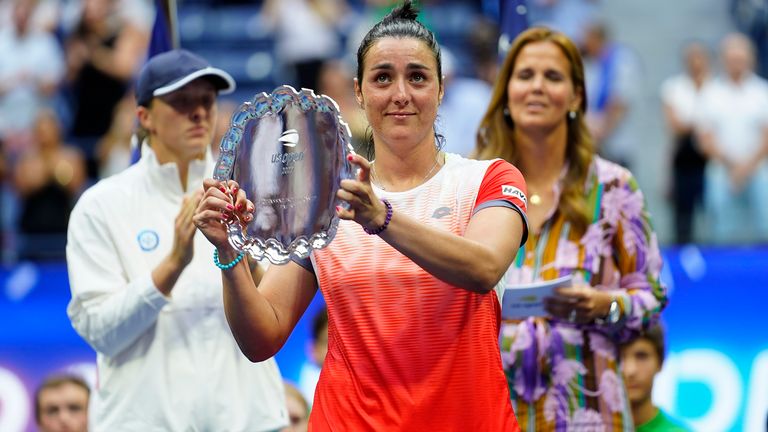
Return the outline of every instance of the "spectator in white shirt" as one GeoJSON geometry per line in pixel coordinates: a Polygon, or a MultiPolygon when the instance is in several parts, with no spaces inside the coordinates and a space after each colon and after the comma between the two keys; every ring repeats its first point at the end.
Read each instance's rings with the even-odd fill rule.
{"type": "Polygon", "coordinates": [[[35,2],[31,0],[13,0],[12,26],[0,26],[0,137],[10,148],[12,160],[23,148],[28,146],[31,139],[31,131],[39,110],[44,107],[55,93],[64,75],[64,63],[62,51],[53,34],[32,27],[30,20],[35,10],[35,2]]]}
{"type": "Polygon", "coordinates": [[[672,144],[671,148],[672,180],[670,197],[674,212],[675,241],[679,244],[690,243],[694,237],[694,223],[696,208],[702,203],[705,165],[707,160],[702,153],[695,132],[695,121],[700,105],[702,93],[710,79],[709,54],[705,46],[698,42],[690,42],[684,49],[685,72],[673,76],[665,80],[661,88],[661,96],[665,119],[671,135],[672,144]]]}
{"type": "Polygon", "coordinates": [[[736,240],[756,239],[768,242],[768,137],[768,82],[754,74],[755,55],[753,45],[743,34],[729,34],[722,40],[721,49],[724,74],[707,86],[702,97],[702,114],[699,125],[702,150],[709,160],[705,180],[705,202],[711,218],[711,231],[716,242],[732,242],[736,240]],[[740,217],[740,210],[748,211],[749,217],[740,217]]]}

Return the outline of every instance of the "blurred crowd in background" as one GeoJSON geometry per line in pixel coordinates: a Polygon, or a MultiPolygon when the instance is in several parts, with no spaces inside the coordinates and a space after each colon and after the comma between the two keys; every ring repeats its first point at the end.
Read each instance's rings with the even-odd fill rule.
{"type": "MultiPolygon", "coordinates": [[[[644,2],[642,6],[595,0],[529,0],[524,11],[531,25],[544,24],[561,30],[580,44],[586,64],[590,127],[603,156],[632,168],[643,185],[661,238],[665,244],[708,243],[748,244],[768,242],[768,84],[763,78],[768,72],[768,2],[743,0],[719,1],[644,2]]],[[[152,0],[0,0],[0,154],[2,261],[63,259],[69,213],[81,192],[97,181],[126,168],[131,162],[132,134],[136,124],[132,82],[145,60],[156,10],[152,0]]],[[[392,7],[391,0],[217,0],[181,0],[177,3],[180,46],[198,53],[236,78],[239,89],[220,104],[219,137],[211,144],[214,153],[235,109],[254,95],[285,83],[307,88],[334,98],[351,128],[354,144],[363,139],[367,125],[353,95],[354,51],[364,31],[392,7]]],[[[442,43],[446,91],[439,117],[447,151],[468,155],[473,150],[478,124],[487,106],[499,59],[498,1],[422,0],[423,18],[442,43]]]]}

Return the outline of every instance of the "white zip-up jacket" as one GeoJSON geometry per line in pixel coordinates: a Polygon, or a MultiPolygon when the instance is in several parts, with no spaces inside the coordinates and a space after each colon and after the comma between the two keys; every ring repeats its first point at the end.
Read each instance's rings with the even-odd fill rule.
{"type": "MultiPolygon", "coordinates": [[[[74,328],[97,351],[98,379],[93,427],[97,431],[261,431],[278,429],[288,424],[282,380],[274,358],[254,365],[241,353],[230,332],[223,310],[221,274],[213,262],[213,247],[199,231],[194,236],[194,259],[181,274],[169,297],[165,297],[153,284],[151,273],[172,248],[175,221],[184,196],[176,163],[159,164],[153,152],[146,147],[140,161],[123,172],[101,181],[83,193],[71,215],[68,231],[67,260],[72,297],[67,312],[74,328]]],[[[208,158],[190,163],[186,194],[202,187],[202,179],[213,172],[213,160],[208,158]]]]}

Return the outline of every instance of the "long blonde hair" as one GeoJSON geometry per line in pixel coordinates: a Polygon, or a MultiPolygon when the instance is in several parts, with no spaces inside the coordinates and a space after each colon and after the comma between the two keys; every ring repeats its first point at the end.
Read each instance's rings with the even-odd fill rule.
{"type": "Polygon", "coordinates": [[[579,51],[573,42],[563,34],[544,27],[534,27],[520,34],[513,42],[495,81],[490,104],[481,122],[477,136],[477,146],[472,155],[479,159],[502,158],[515,165],[519,165],[519,149],[512,132],[514,127],[509,119],[505,119],[504,109],[508,106],[507,89],[518,55],[527,44],[538,42],[551,42],[560,48],[571,66],[571,78],[575,90],[581,97],[581,102],[575,119],[568,119],[566,154],[568,169],[562,184],[562,189],[558,209],[577,232],[584,233],[591,220],[590,210],[584,195],[584,186],[594,154],[594,144],[584,120],[587,106],[583,64],[579,51]]]}

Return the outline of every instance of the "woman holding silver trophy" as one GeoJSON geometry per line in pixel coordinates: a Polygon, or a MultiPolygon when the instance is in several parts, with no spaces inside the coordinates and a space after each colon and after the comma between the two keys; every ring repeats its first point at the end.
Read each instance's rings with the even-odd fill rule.
{"type": "MultiPolygon", "coordinates": [[[[241,220],[251,223],[262,205],[276,201],[253,198],[246,186],[228,179],[206,179],[205,193],[193,221],[216,248],[215,262],[222,270],[225,309],[232,332],[246,357],[257,362],[273,356],[282,346],[320,287],[328,306],[329,320],[328,352],[316,391],[310,422],[312,430],[382,430],[518,430],[498,348],[502,278],[527,235],[525,184],[520,172],[504,160],[476,161],[441,152],[441,138],[433,131],[437,110],[443,95],[440,50],[433,34],[416,20],[417,11],[408,0],[372,28],[359,46],[355,94],[372,128],[366,158],[349,152],[346,162],[358,167],[354,177],[342,179],[334,195],[344,203],[335,209],[339,220],[332,242],[301,259],[294,256],[285,265],[273,265],[259,278],[242,261],[243,251],[232,245],[227,219],[233,221],[233,211],[253,210],[241,220]]],[[[297,144],[293,137],[282,146],[297,144]]]]}

